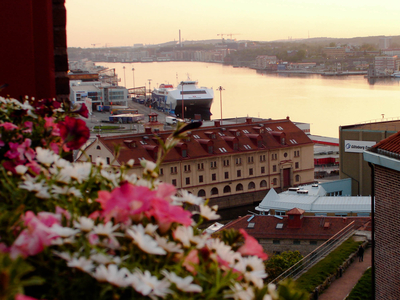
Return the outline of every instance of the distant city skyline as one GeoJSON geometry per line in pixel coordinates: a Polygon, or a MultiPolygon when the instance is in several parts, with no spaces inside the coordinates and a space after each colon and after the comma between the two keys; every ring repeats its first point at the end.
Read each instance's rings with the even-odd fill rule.
{"type": "Polygon", "coordinates": [[[66,0],[67,16],[67,41],[69,47],[101,47],[132,46],[136,44],[157,44],[179,40],[179,29],[183,40],[204,40],[221,38],[222,33],[224,38],[242,40],[265,41],[308,38],[322,37],[337,38],[346,38],[383,35],[388,36],[399,35],[400,21],[397,14],[400,10],[400,0],[390,0],[379,2],[372,0],[337,0],[332,2],[317,0],[287,0],[283,1],[259,0],[203,0],[198,2],[174,0],[166,1],[155,0],[151,1],[137,0],[66,0]]]}

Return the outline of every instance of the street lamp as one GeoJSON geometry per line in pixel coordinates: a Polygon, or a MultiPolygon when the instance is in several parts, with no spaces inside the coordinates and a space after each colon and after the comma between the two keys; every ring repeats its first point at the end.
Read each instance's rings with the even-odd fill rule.
{"type": "Polygon", "coordinates": [[[222,114],[222,91],[225,90],[222,86],[220,86],[216,89],[219,91],[220,91],[220,103],[221,119],[220,123],[222,126],[222,117],[223,119],[222,114]]]}
{"type": "Polygon", "coordinates": [[[125,66],[123,66],[124,74],[124,86],[126,89],[126,77],[125,66]]]}
{"type": "Polygon", "coordinates": [[[151,113],[151,109],[152,99],[151,87],[151,83],[152,79],[148,79],[149,83],[149,87],[150,99],[150,104],[149,105],[150,109],[150,113],[151,113]]]}
{"type": "Polygon", "coordinates": [[[133,88],[135,88],[134,74],[135,69],[133,68],[132,67],[133,79],[133,88]]]}

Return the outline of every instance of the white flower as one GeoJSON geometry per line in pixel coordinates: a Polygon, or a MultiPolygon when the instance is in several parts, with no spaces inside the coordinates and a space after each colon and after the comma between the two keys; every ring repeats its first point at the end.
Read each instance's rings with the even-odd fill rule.
{"type": "Polygon", "coordinates": [[[196,284],[192,284],[193,278],[192,276],[188,276],[184,278],[178,277],[175,273],[166,271],[166,270],[161,271],[161,272],[170,282],[174,283],[179,290],[186,292],[192,292],[197,293],[202,292],[202,287],[196,284]]]}
{"type": "Polygon", "coordinates": [[[75,257],[73,258],[67,262],[67,266],[69,267],[73,267],[85,272],[90,273],[94,268],[93,262],[90,260],[84,257],[76,258],[75,257]]]}
{"type": "Polygon", "coordinates": [[[63,252],[53,251],[54,254],[63,259],[67,261],[70,261],[72,258],[70,254],[71,253],[65,252],[63,252]]]}
{"type": "Polygon", "coordinates": [[[142,179],[138,179],[136,183],[134,183],[138,186],[142,186],[147,187],[150,189],[152,188],[152,183],[148,180],[142,179]]]}
{"type": "Polygon", "coordinates": [[[95,161],[96,166],[98,166],[102,168],[105,166],[107,166],[107,163],[105,159],[101,157],[97,157],[95,161]]]}
{"type": "Polygon", "coordinates": [[[130,276],[129,280],[130,280],[135,290],[145,296],[149,296],[153,299],[155,295],[156,296],[163,298],[168,294],[170,294],[173,292],[169,288],[170,284],[166,278],[161,279],[163,280],[158,280],[157,277],[151,275],[151,273],[147,270],[143,273],[140,269],[136,269],[134,273],[130,276]]]}
{"type": "Polygon", "coordinates": [[[170,253],[183,253],[183,250],[180,245],[173,242],[169,242],[166,238],[155,235],[155,239],[160,247],[161,247],[165,250],[170,253]]]}
{"type": "Polygon", "coordinates": [[[54,152],[48,149],[45,149],[40,147],[36,147],[36,159],[41,163],[45,165],[49,166],[54,162],[57,157],[58,156],[55,156],[54,152]]]}
{"type": "Polygon", "coordinates": [[[181,197],[178,197],[174,196],[173,198],[174,202],[181,203],[181,202],[188,203],[194,205],[200,205],[204,203],[204,199],[196,196],[186,190],[180,190],[179,192],[181,195],[181,197]]]}
{"type": "Polygon", "coordinates": [[[81,191],[75,188],[76,187],[71,187],[65,186],[61,187],[56,185],[53,185],[52,188],[52,194],[57,195],[72,195],[78,198],[81,198],[82,196],[81,191]]]}
{"type": "Polygon", "coordinates": [[[265,272],[265,268],[262,259],[259,258],[255,256],[251,256],[243,258],[242,258],[239,262],[235,264],[234,269],[235,269],[244,274],[244,277],[247,282],[252,282],[256,287],[261,288],[262,288],[263,284],[263,278],[267,278],[267,274],[265,272]]]}
{"type": "Polygon", "coordinates": [[[135,174],[129,174],[131,175],[124,174],[122,177],[124,178],[122,179],[128,182],[136,185],[136,183],[138,180],[138,176],[135,174]]]}
{"type": "Polygon", "coordinates": [[[50,229],[52,232],[59,236],[63,238],[67,238],[72,236],[79,232],[79,230],[74,229],[67,227],[63,227],[57,224],[54,224],[50,229]]]}
{"type": "Polygon", "coordinates": [[[116,257],[111,256],[101,253],[95,253],[90,256],[90,259],[99,264],[107,265],[110,264],[120,264],[122,260],[121,259],[119,256],[114,256],[116,257]]]}
{"type": "Polygon", "coordinates": [[[188,226],[189,227],[182,226],[178,226],[173,233],[174,238],[182,243],[184,247],[190,247],[192,243],[195,244],[198,249],[202,248],[205,245],[206,241],[209,237],[210,236],[206,234],[202,235],[194,235],[193,228],[194,227],[188,226]]]}
{"type": "Polygon", "coordinates": [[[242,259],[242,257],[240,253],[233,251],[231,247],[223,242],[217,238],[213,239],[209,239],[207,242],[207,248],[213,253],[211,256],[212,259],[216,260],[219,258],[218,257],[222,259],[227,262],[231,266],[235,263],[236,263],[242,259]],[[214,256],[216,255],[217,257],[214,256]]]}
{"type": "Polygon", "coordinates": [[[55,158],[54,163],[56,167],[61,169],[71,165],[72,164],[68,161],[62,158],[57,155],[55,155],[54,160],[55,158]]]}
{"type": "Polygon", "coordinates": [[[128,280],[130,273],[126,268],[121,268],[119,271],[117,266],[113,264],[111,264],[107,266],[107,267],[103,265],[99,265],[96,269],[94,273],[90,274],[100,282],[108,282],[115,286],[121,287],[125,287],[129,285],[131,283],[128,280]]]}
{"type": "Polygon", "coordinates": [[[83,216],[80,216],[77,221],[74,221],[74,227],[79,229],[84,232],[88,232],[92,230],[94,227],[94,220],[91,219],[83,216]]]}
{"type": "Polygon", "coordinates": [[[202,204],[198,207],[200,207],[200,213],[198,212],[193,212],[193,214],[198,214],[198,213],[204,218],[208,220],[213,220],[220,219],[220,215],[216,214],[217,207],[214,206],[211,208],[207,205],[202,204]]]}
{"type": "Polygon", "coordinates": [[[105,170],[101,170],[101,176],[111,182],[114,186],[118,186],[118,180],[119,174],[114,174],[116,173],[109,172],[105,170]]]}
{"type": "Polygon", "coordinates": [[[101,236],[106,236],[110,238],[114,237],[114,231],[119,228],[120,225],[118,224],[114,226],[113,227],[113,223],[110,221],[105,224],[100,223],[93,228],[93,232],[98,235],[101,236]]]}
{"type": "Polygon", "coordinates": [[[234,286],[232,288],[231,286],[231,291],[226,293],[224,296],[224,298],[232,298],[235,300],[253,300],[255,295],[253,289],[249,286],[244,289],[244,287],[238,283],[236,282],[234,286]]]}
{"type": "Polygon", "coordinates": [[[154,234],[158,228],[160,226],[156,225],[152,224],[153,223],[150,223],[146,225],[145,229],[145,233],[149,234],[150,235],[154,235],[154,234]]]}
{"type": "Polygon", "coordinates": [[[145,233],[145,230],[141,224],[138,225],[134,225],[130,227],[131,228],[126,230],[126,234],[132,238],[134,243],[143,251],[150,254],[160,255],[164,255],[167,254],[165,250],[159,246],[157,242],[150,236],[145,233]]]}
{"type": "Polygon", "coordinates": [[[18,174],[22,175],[25,174],[28,169],[29,168],[24,165],[19,165],[15,167],[15,169],[17,173],[18,174]]]}
{"type": "Polygon", "coordinates": [[[134,164],[135,160],[133,159],[129,159],[128,163],[127,161],[127,166],[131,167],[132,168],[134,164]]]}
{"type": "Polygon", "coordinates": [[[70,183],[71,179],[75,179],[78,183],[81,183],[88,178],[91,172],[92,165],[93,164],[89,163],[84,162],[86,163],[76,163],[69,165],[68,165],[61,169],[57,179],[58,181],[66,183],[70,183]]]}

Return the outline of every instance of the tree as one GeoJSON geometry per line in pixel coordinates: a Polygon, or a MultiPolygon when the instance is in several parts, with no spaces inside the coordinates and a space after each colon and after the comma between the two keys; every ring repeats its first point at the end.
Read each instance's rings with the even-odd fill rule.
{"type": "Polygon", "coordinates": [[[267,282],[271,282],[281,274],[303,258],[299,251],[287,251],[280,254],[273,255],[273,256],[268,259],[265,263],[266,271],[268,275],[267,280],[267,282]]]}
{"type": "Polygon", "coordinates": [[[336,47],[336,43],[332,42],[329,44],[329,47],[336,47]]]}

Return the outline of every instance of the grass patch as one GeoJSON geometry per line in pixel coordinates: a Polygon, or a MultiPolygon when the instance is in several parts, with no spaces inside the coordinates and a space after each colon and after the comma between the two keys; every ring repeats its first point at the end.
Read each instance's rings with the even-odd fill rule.
{"type": "Polygon", "coordinates": [[[114,125],[109,125],[101,126],[97,125],[92,128],[95,130],[99,130],[97,129],[106,130],[113,130],[120,129],[120,126],[114,125]]]}
{"type": "Polygon", "coordinates": [[[339,267],[351,254],[357,251],[358,247],[362,242],[357,242],[351,237],[343,243],[323,259],[316,264],[310,269],[296,280],[296,284],[303,289],[311,293],[314,289],[325,281],[327,277],[335,273],[339,267]]]}
{"type": "Polygon", "coordinates": [[[372,277],[372,268],[368,268],[358,282],[349,295],[346,299],[347,300],[366,300],[373,299],[372,294],[372,283],[371,285],[372,277]]]}

